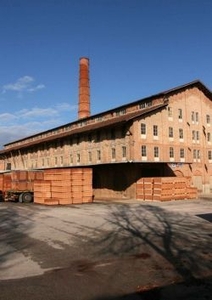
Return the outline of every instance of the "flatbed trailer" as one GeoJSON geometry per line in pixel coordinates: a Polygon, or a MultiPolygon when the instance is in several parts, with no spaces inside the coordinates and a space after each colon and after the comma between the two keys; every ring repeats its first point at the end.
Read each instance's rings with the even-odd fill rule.
{"type": "Polygon", "coordinates": [[[34,181],[38,179],[43,179],[43,171],[41,170],[14,170],[10,171],[0,172],[0,201],[8,201],[19,202],[28,203],[33,202],[34,198],[34,181]]]}
{"type": "Polygon", "coordinates": [[[91,168],[53,168],[41,170],[15,170],[0,172],[0,191],[2,191],[2,197],[3,201],[8,201],[28,203],[32,202],[49,205],[65,205],[74,204],[91,203],[93,200],[93,192],[92,179],[93,173],[91,168]]]}
{"type": "Polygon", "coordinates": [[[33,191],[29,190],[8,190],[3,193],[3,201],[12,201],[17,202],[28,203],[33,202],[34,195],[33,191]]]}

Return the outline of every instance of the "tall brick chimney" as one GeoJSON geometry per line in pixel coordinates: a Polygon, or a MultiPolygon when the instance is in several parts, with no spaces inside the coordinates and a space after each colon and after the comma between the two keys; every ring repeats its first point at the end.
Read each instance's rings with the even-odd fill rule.
{"type": "Polygon", "coordinates": [[[81,59],[80,57],[79,68],[79,93],[78,112],[78,119],[80,119],[91,116],[90,115],[90,93],[89,74],[89,59],[84,57],[82,57],[81,59]]]}

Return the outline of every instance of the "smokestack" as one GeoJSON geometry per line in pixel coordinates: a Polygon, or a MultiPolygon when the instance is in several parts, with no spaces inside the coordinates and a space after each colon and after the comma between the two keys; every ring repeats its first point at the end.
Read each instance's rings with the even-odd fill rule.
{"type": "Polygon", "coordinates": [[[82,58],[80,58],[79,71],[79,93],[78,112],[78,119],[85,118],[90,116],[90,94],[89,75],[89,59],[84,57],[82,58]]]}

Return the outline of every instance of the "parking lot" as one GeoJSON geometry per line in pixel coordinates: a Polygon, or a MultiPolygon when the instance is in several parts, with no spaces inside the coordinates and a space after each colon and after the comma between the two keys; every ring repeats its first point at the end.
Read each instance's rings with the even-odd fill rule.
{"type": "MultiPolygon", "coordinates": [[[[151,290],[157,291],[158,287],[162,287],[163,299],[169,299],[171,292],[170,287],[176,287],[180,297],[182,293],[188,297],[188,291],[177,285],[183,282],[188,282],[205,279],[207,283],[200,284],[195,295],[207,293],[211,287],[212,265],[212,200],[208,199],[187,200],[183,201],[157,202],[122,201],[105,202],[101,201],[90,204],[67,206],[47,206],[4,202],[0,203],[0,282],[1,294],[0,299],[12,299],[16,293],[15,299],[24,299],[30,296],[31,299],[151,299],[142,297],[142,293],[151,290]],[[36,283],[38,290],[37,295],[33,288],[36,283]]],[[[205,299],[194,297],[190,299],[205,299]]]]}

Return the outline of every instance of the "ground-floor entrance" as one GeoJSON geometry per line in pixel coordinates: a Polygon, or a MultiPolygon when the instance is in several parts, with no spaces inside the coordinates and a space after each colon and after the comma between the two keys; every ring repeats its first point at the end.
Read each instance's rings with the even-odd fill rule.
{"type": "Polygon", "coordinates": [[[165,163],[125,163],[119,164],[109,164],[94,166],[93,169],[93,183],[94,199],[136,199],[136,184],[138,180],[144,177],[155,177],[176,176],[170,167],[165,163]]]}

